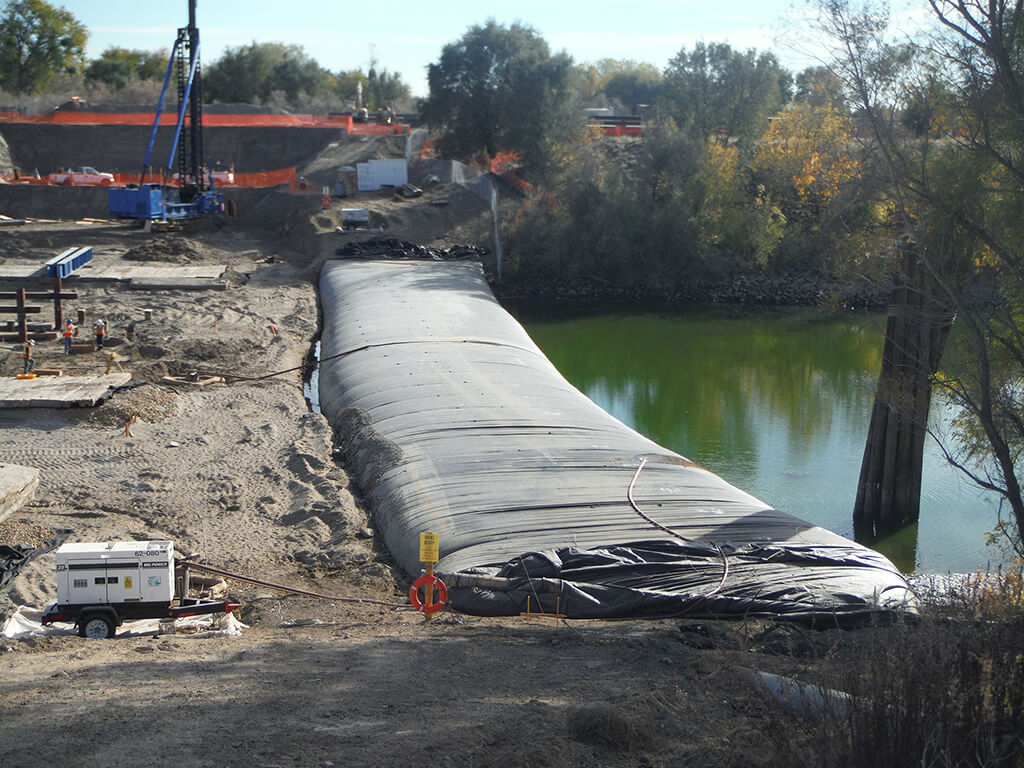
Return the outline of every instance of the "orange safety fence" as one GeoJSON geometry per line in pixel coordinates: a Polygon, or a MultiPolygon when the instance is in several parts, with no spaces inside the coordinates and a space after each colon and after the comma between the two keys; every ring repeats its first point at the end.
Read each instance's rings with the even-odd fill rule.
{"type": "Polygon", "coordinates": [[[297,188],[298,178],[295,167],[271,171],[248,173],[235,173],[235,180],[232,186],[245,187],[267,187],[288,184],[293,191],[297,188]]]}
{"type": "Polygon", "coordinates": [[[529,194],[533,189],[533,185],[520,177],[513,170],[506,170],[496,175],[512,187],[525,195],[529,194]]]}
{"type": "Polygon", "coordinates": [[[490,170],[510,186],[525,195],[532,191],[533,185],[520,177],[515,171],[515,167],[521,160],[521,154],[513,151],[502,151],[491,157],[490,170]]]}
{"type": "MultiPolygon", "coordinates": [[[[295,167],[260,172],[234,173],[234,181],[220,181],[215,176],[215,186],[227,188],[254,188],[287,185],[294,191],[298,191],[298,177],[295,167]]],[[[56,174],[39,177],[7,174],[0,177],[0,183],[19,184],[67,186],[53,179],[55,175],[63,178],[64,174],[56,174]]],[[[114,187],[140,183],[140,173],[115,173],[114,187]]],[[[148,172],[143,183],[163,184],[163,175],[159,172],[148,172]]],[[[102,186],[97,184],[80,186],[102,186]]],[[[172,178],[171,185],[176,185],[172,178]]]]}
{"type": "Polygon", "coordinates": [[[643,135],[643,127],[639,125],[597,125],[592,128],[604,136],[611,137],[636,136],[643,135]]]}
{"type": "MultiPolygon", "coordinates": [[[[375,135],[404,134],[408,132],[408,126],[399,122],[389,125],[370,123],[358,123],[350,116],[295,114],[231,114],[205,113],[202,124],[206,127],[299,127],[340,129],[355,135],[375,135]]],[[[114,113],[67,110],[44,115],[26,115],[11,111],[0,111],[0,123],[22,123],[68,125],[125,125],[152,126],[154,115],[146,112],[130,113],[114,113]]],[[[177,113],[171,111],[161,114],[160,126],[174,126],[177,122],[177,113]]]]}
{"type": "Polygon", "coordinates": [[[490,159],[490,170],[494,173],[499,174],[505,170],[510,170],[520,163],[521,159],[521,153],[513,151],[500,151],[490,159]]]}

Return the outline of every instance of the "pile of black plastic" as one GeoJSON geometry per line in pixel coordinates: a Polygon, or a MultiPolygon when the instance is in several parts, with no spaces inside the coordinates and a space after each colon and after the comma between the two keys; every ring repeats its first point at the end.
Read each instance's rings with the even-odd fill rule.
{"type": "Polygon", "coordinates": [[[432,260],[437,261],[451,261],[476,259],[490,252],[485,248],[468,245],[456,245],[446,248],[433,248],[395,238],[376,238],[368,241],[348,243],[338,248],[335,253],[339,258],[358,259],[432,260]]]}
{"type": "Polygon", "coordinates": [[[56,548],[67,539],[69,532],[60,532],[56,537],[46,542],[42,547],[36,548],[26,545],[0,545],[0,591],[5,590],[17,575],[21,569],[34,559],[56,548]]]}

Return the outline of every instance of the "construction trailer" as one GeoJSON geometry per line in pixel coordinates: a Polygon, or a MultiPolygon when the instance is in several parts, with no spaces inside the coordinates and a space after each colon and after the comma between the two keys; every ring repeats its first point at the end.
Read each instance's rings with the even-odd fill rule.
{"type": "Polygon", "coordinates": [[[196,0],[189,0],[189,25],[179,29],[171,52],[138,184],[109,190],[108,210],[112,217],[151,221],[199,217],[206,214],[224,212],[223,196],[216,191],[210,163],[204,163],[201,72],[199,50],[199,32],[196,22],[196,0]],[[164,184],[149,184],[143,183],[151,166],[152,154],[172,74],[177,74],[178,110],[174,136],[163,176],[164,184]],[[176,156],[178,161],[177,186],[169,185],[176,156]]]}
{"type": "Polygon", "coordinates": [[[408,183],[408,163],[403,159],[376,159],[356,164],[358,191],[373,191],[378,190],[385,186],[391,186],[397,189],[408,183]]]}

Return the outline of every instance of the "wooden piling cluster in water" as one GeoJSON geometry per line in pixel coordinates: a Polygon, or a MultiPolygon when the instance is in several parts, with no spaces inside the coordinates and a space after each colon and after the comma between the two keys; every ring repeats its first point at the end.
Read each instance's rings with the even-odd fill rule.
{"type": "Polygon", "coordinates": [[[931,378],[937,370],[953,319],[953,313],[939,302],[938,296],[912,246],[908,244],[903,247],[903,270],[891,292],[882,362],[861,469],[853,517],[857,538],[885,535],[917,521],[919,516],[923,454],[931,396],[931,378]]]}

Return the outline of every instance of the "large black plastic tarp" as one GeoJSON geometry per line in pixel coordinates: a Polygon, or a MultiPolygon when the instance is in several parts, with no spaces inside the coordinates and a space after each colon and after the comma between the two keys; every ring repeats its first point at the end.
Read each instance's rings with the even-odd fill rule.
{"type": "Polygon", "coordinates": [[[848,622],[907,607],[913,602],[906,581],[885,557],[838,535],[777,510],[632,430],[599,408],[563,378],[515,320],[496,303],[477,262],[348,260],[327,262],[319,278],[324,324],[321,346],[320,403],[390,552],[409,577],[420,573],[419,534],[428,530],[439,534],[441,559],[435,569],[454,585],[449,606],[468,613],[502,616],[541,610],[577,617],[769,615],[813,622],[848,622]]]}
{"type": "Polygon", "coordinates": [[[20,571],[34,559],[53,550],[62,544],[68,536],[68,532],[62,530],[57,536],[47,542],[41,547],[36,548],[28,545],[0,545],[0,593],[8,588],[20,571]]]}

